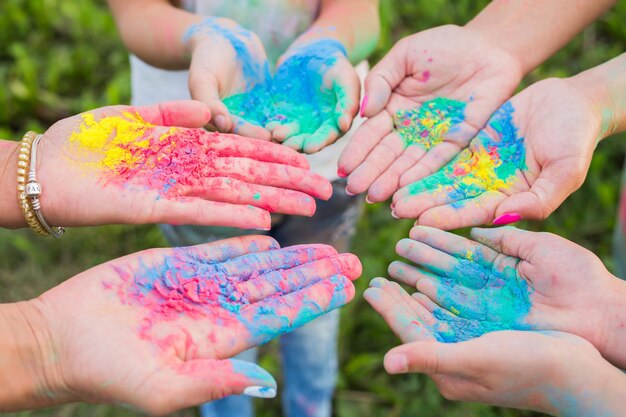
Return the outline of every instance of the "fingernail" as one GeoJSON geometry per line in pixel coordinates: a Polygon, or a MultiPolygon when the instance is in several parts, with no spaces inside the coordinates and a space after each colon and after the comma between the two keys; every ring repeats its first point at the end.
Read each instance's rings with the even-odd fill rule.
{"type": "Polygon", "coordinates": [[[215,119],[215,124],[219,131],[225,131],[227,130],[226,127],[227,122],[226,117],[222,115],[218,115],[215,119]]]}
{"type": "Polygon", "coordinates": [[[499,216],[493,220],[492,225],[500,226],[502,225],[506,225],[520,221],[523,217],[518,213],[506,213],[499,216]]]}
{"type": "Polygon", "coordinates": [[[404,373],[408,371],[408,361],[406,356],[402,354],[387,354],[384,359],[384,366],[388,373],[393,374],[404,373]]]}
{"type": "Polygon", "coordinates": [[[276,389],[271,387],[259,386],[249,386],[244,389],[243,394],[251,397],[260,398],[274,398],[276,395],[276,389]]]}
{"type": "Polygon", "coordinates": [[[374,203],[369,197],[369,195],[366,195],[365,199],[366,203],[370,204],[374,204],[374,203]]]}
{"type": "Polygon", "coordinates": [[[392,210],[391,213],[392,217],[396,218],[394,219],[399,219],[398,215],[395,212],[395,210],[392,210]]]}
{"type": "Polygon", "coordinates": [[[338,168],[337,173],[337,174],[340,178],[344,178],[348,176],[347,175],[343,169],[342,168],[338,168]]]}
{"type": "Polygon", "coordinates": [[[361,103],[360,110],[359,115],[360,113],[360,117],[364,117],[364,112],[368,102],[368,95],[365,95],[361,103]]]}
{"type": "Polygon", "coordinates": [[[356,195],[348,191],[347,187],[345,190],[345,193],[349,196],[353,196],[356,195]]]}

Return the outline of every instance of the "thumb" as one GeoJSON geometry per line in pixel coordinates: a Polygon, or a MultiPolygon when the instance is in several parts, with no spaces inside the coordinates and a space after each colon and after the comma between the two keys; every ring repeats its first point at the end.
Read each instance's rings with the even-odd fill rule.
{"type": "Polygon", "coordinates": [[[392,349],[385,355],[384,362],[385,369],[389,374],[410,373],[440,374],[455,373],[459,373],[464,367],[466,358],[463,352],[464,343],[456,343],[452,344],[429,341],[419,341],[402,345],[392,349]]]}
{"type": "Polygon", "coordinates": [[[402,40],[394,45],[391,49],[371,71],[366,78],[364,84],[364,96],[361,111],[362,116],[372,117],[377,114],[385,107],[388,102],[392,92],[407,76],[405,68],[406,54],[406,41],[402,40]]]}
{"type": "Polygon", "coordinates": [[[541,242],[545,243],[544,239],[546,234],[528,231],[510,226],[495,228],[473,228],[470,233],[471,237],[475,240],[491,248],[500,253],[510,256],[525,260],[529,260],[535,248],[544,248],[541,242]]]}
{"type": "Polygon", "coordinates": [[[178,101],[169,101],[147,106],[140,106],[133,109],[147,122],[155,125],[164,126],[172,126],[192,128],[200,128],[207,124],[211,117],[211,112],[209,107],[204,103],[192,100],[180,100],[178,101]]]}
{"type": "Polygon", "coordinates": [[[231,132],[233,127],[230,113],[220,97],[219,82],[213,73],[204,70],[201,75],[196,71],[190,69],[188,82],[191,95],[194,99],[205,103],[210,109],[212,117],[212,123],[220,132],[231,132]]]}
{"type": "Polygon", "coordinates": [[[517,193],[509,196],[500,203],[495,212],[494,225],[504,225],[524,219],[535,220],[541,220],[546,218],[560,206],[567,197],[582,185],[587,169],[576,165],[567,160],[563,160],[558,163],[545,166],[528,191],[517,193]]]}
{"type": "Polygon", "coordinates": [[[170,368],[163,369],[157,374],[154,386],[157,388],[149,403],[140,406],[152,414],[163,415],[180,409],[198,405],[205,402],[220,399],[230,395],[244,394],[255,397],[264,398],[273,398],[276,394],[276,382],[270,374],[256,364],[235,359],[220,360],[208,359],[200,359],[183,362],[170,368]]]}

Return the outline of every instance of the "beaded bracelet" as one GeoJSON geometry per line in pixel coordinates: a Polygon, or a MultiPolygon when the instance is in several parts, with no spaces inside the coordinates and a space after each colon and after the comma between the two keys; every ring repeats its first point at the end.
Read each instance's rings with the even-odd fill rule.
{"type": "Polygon", "coordinates": [[[40,185],[36,180],[36,148],[42,136],[35,133],[29,130],[24,136],[21,142],[18,155],[17,178],[17,191],[18,203],[21,209],[27,224],[34,232],[42,236],[47,236],[52,235],[58,239],[64,234],[64,228],[60,227],[54,228],[49,225],[41,212],[41,205],[39,199],[42,190],[40,185]]]}

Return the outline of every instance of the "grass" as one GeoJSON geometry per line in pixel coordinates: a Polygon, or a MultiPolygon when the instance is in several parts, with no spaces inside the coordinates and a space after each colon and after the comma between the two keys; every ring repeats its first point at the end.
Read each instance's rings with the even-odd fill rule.
{"type": "MultiPolygon", "coordinates": [[[[0,9],[0,78],[3,82],[0,91],[0,137],[17,138],[27,129],[44,129],[59,119],[94,107],[129,102],[129,76],[126,52],[120,42],[105,4],[95,0],[75,2],[56,0],[3,0],[0,9]]],[[[534,416],[540,414],[444,400],[427,378],[415,375],[391,378],[382,368],[382,355],[398,342],[381,319],[360,297],[370,278],[386,274],[387,265],[396,257],[393,250],[396,242],[407,234],[411,221],[393,221],[385,205],[368,206],[360,222],[353,250],[363,261],[364,271],[355,300],[343,310],[340,340],[341,370],[334,414],[341,417],[392,416],[447,416],[451,417],[534,416]]],[[[101,262],[149,247],[166,246],[155,226],[108,226],[70,230],[62,241],[36,239],[29,231],[0,231],[0,303],[31,298],[77,273],[101,262]]],[[[611,267],[611,238],[619,192],[620,170],[624,161],[623,134],[599,144],[586,183],[545,222],[522,224],[525,228],[554,232],[593,250],[611,267]]],[[[549,76],[567,76],[603,62],[626,49],[626,3],[620,2],[617,7],[526,78],[525,85],[549,76]]],[[[453,2],[444,0],[382,0],[383,33],[374,61],[399,38],[413,32],[441,24],[466,22],[488,2],[463,0],[453,2]]],[[[133,412],[109,406],[79,404],[6,415],[11,416],[103,417],[114,416],[136,416],[133,412]]],[[[281,375],[275,345],[271,343],[264,348],[261,364],[276,376],[281,375]]],[[[260,416],[279,416],[279,400],[258,402],[260,416]]],[[[184,410],[175,416],[194,416],[196,410],[184,410]]]]}

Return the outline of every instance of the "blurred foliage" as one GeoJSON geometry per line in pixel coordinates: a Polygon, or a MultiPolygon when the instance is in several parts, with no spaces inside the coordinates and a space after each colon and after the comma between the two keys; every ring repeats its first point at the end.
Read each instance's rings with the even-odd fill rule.
{"type": "MultiPolygon", "coordinates": [[[[105,3],[97,0],[70,1],[54,0],[1,0],[0,7],[0,137],[18,139],[26,129],[42,130],[59,119],[91,108],[128,102],[130,81],[126,51],[120,41],[105,3]]],[[[360,297],[370,278],[386,274],[387,265],[395,258],[394,244],[407,234],[411,221],[393,221],[385,205],[368,206],[360,224],[354,250],[364,263],[363,279],[357,282],[357,298],[343,310],[340,340],[341,371],[334,413],[341,417],[396,416],[444,416],[452,417],[533,416],[537,413],[446,401],[439,395],[432,381],[417,375],[391,377],[382,370],[382,357],[387,350],[398,343],[384,322],[360,297]]],[[[151,226],[133,227],[111,226],[71,230],[62,241],[36,239],[29,231],[0,232],[0,302],[31,298],[78,272],[109,259],[150,247],[164,246],[164,241],[157,229],[151,226]]],[[[611,266],[611,237],[619,191],[620,170],[624,159],[623,135],[599,144],[586,183],[545,222],[525,223],[520,227],[557,233],[592,250],[611,266]]],[[[626,49],[626,2],[619,2],[615,8],[526,78],[524,85],[546,77],[571,75],[614,57],[626,49]]],[[[384,29],[373,61],[379,58],[400,38],[414,32],[443,24],[464,24],[489,2],[483,0],[382,0],[381,11],[384,29]]],[[[71,405],[36,411],[10,414],[16,416],[102,417],[115,416],[136,416],[132,412],[109,406],[71,405]]],[[[280,367],[273,343],[264,348],[261,364],[275,375],[280,376],[280,367]]],[[[258,402],[260,416],[280,416],[278,400],[258,402]]],[[[182,417],[197,415],[194,409],[175,414],[182,417]]]]}

